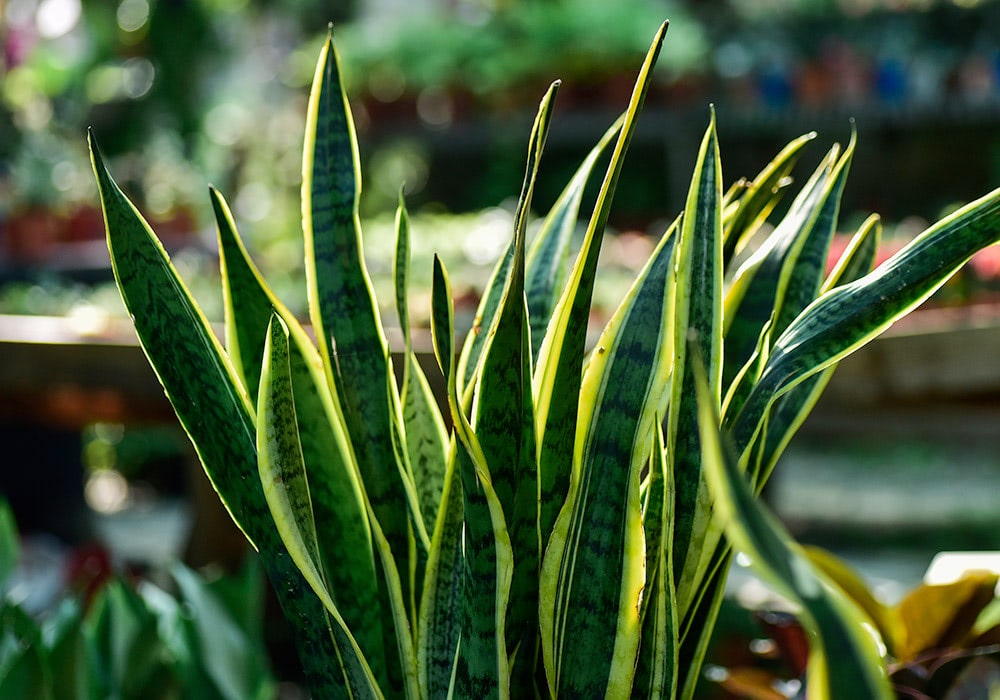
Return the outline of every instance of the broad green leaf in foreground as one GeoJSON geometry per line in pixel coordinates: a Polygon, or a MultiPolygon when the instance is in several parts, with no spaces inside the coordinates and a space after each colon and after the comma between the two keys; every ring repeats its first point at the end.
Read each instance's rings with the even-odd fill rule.
{"type": "Polygon", "coordinates": [[[719,430],[718,406],[702,374],[698,383],[699,427],[702,439],[705,473],[714,501],[716,511],[732,544],[750,557],[754,570],[785,596],[802,607],[801,618],[810,636],[810,659],[808,673],[808,696],[815,700],[891,699],[895,697],[889,682],[874,627],[857,608],[813,568],[808,558],[792,540],[775,517],[765,510],[752,491],[730,446],[725,444],[719,430]]]}

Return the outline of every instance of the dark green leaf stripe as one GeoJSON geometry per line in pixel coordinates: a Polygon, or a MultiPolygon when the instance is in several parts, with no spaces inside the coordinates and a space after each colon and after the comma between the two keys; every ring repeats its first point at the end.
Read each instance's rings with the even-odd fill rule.
{"type": "MultiPolygon", "coordinates": [[[[337,656],[324,610],[287,554],[273,526],[256,471],[255,429],[249,401],[214,334],[171,264],[158,240],[109,175],[92,136],[90,140],[94,169],[100,188],[113,269],[124,300],[133,318],[139,340],[209,476],[234,519],[261,554],[262,560],[288,619],[295,621],[296,640],[312,692],[322,697],[343,697],[346,691],[342,672],[325,661],[337,656]]],[[[346,641],[346,631],[333,629],[340,645],[346,641]]]]}
{"type": "Polygon", "coordinates": [[[675,489],[674,574],[680,611],[684,611],[691,600],[710,514],[701,473],[700,447],[696,425],[697,417],[692,370],[687,361],[689,343],[695,348],[709,368],[712,391],[718,396],[721,392],[722,332],[722,288],[721,169],[713,110],[698,156],[684,214],[678,246],[676,307],[674,312],[673,341],[673,376],[668,421],[667,448],[672,457],[675,489]]]}
{"type": "Polygon", "coordinates": [[[699,423],[704,451],[706,476],[729,539],[738,548],[749,555],[757,571],[781,592],[804,608],[803,623],[817,635],[811,640],[808,697],[821,699],[895,698],[876,641],[864,628],[862,612],[854,607],[831,585],[826,583],[776,519],[760,505],[745,479],[735,454],[722,443],[718,427],[720,418],[713,405],[714,401],[702,374],[699,386],[699,423]]]}
{"type": "Polygon", "coordinates": [[[759,382],[732,425],[733,441],[741,452],[751,444],[770,405],[784,392],[864,345],[932,294],[978,250],[1000,240],[1000,190],[996,190],[935,224],[891,258],[864,277],[829,291],[804,310],[777,341],[759,382]]]}
{"type": "Polygon", "coordinates": [[[298,430],[309,482],[314,516],[319,532],[336,533],[320,539],[319,546],[320,560],[331,592],[341,613],[369,661],[377,678],[386,679],[383,639],[383,614],[388,615],[388,600],[379,601],[373,548],[357,470],[347,438],[340,406],[329,390],[318,353],[293,315],[268,289],[250,258],[236,230],[229,207],[222,195],[213,189],[211,194],[218,227],[226,316],[227,335],[233,353],[242,358],[249,358],[243,374],[255,403],[268,326],[272,312],[278,313],[290,334],[289,355],[298,430]]]}
{"type": "Polygon", "coordinates": [[[623,119],[619,118],[606,132],[584,160],[543,221],[541,228],[527,252],[525,290],[531,327],[533,362],[537,362],[543,337],[549,322],[558,293],[564,282],[566,262],[571,236],[576,225],[585,187],[596,163],[611,141],[621,130],[623,119]]]}
{"type": "Polygon", "coordinates": [[[325,44],[318,63],[307,118],[302,187],[306,266],[311,315],[321,353],[344,409],[344,415],[368,497],[402,570],[408,570],[405,560],[408,549],[407,509],[399,508],[399,503],[409,503],[391,445],[392,408],[384,380],[389,372],[386,343],[362,253],[357,208],[359,190],[357,147],[352,119],[342,88],[337,56],[331,37],[325,44]]]}
{"type": "Polygon", "coordinates": [[[643,584],[643,541],[639,496],[640,473],[649,458],[658,409],[668,384],[671,353],[672,274],[675,237],[672,230],[662,238],[652,257],[605,330],[588,365],[581,390],[580,411],[582,422],[577,438],[580,469],[555,528],[543,565],[541,614],[547,673],[558,697],[625,697],[631,687],[639,645],[639,602],[643,584]]]}
{"type": "Polygon", "coordinates": [[[534,384],[537,430],[539,438],[539,474],[541,507],[539,521],[543,549],[553,526],[561,503],[569,487],[577,425],[578,402],[571,399],[579,395],[582,378],[582,368],[596,266],[615,188],[634,129],[668,25],[664,23],[656,34],[642,66],[592,214],[582,248],[571,273],[570,280],[562,292],[540,350],[534,384]]]}

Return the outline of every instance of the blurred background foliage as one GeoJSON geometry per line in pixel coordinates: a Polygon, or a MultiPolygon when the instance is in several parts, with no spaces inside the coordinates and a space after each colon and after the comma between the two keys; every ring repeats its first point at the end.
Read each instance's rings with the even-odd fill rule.
{"type": "MultiPolygon", "coordinates": [[[[0,0],[0,312],[65,313],[83,302],[116,308],[116,295],[100,292],[110,277],[84,134],[92,126],[123,183],[187,270],[214,296],[214,236],[205,188],[211,182],[229,197],[243,233],[263,267],[285,277],[286,299],[301,305],[298,230],[301,124],[316,48],[333,22],[359,128],[364,164],[363,214],[378,221],[394,208],[401,183],[432,248],[468,264],[471,288],[482,275],[482,241],[521,179],[523,141],[535,103],[553,77],[563,79],[558,117],[536,201],[540,210],[551,202],[578,161],[623,105],[652,30],[664,16],[672,22],[640,147],[633,150],[614,223],[619,229],[658,232],[681,203],[671,171],[686,172],[689,134],[702,127],[707,103],[718,105],[723,142],[732,156],[726,179],[754,173],[775,146],[806,130],[828,126],[831,138],[845,136],[850,116],[857,117],[863,143],[873,127],[885,133],[889,146],[905,140],[912,160],[924,159],[927,171],[912,174],[930,193],[903,198],[882,192],[884,173],[847,194],[849,209],[879,208],[893,223],[912,213],[928,219],[959,200],[970,198],[1000,181],[1000,4],[989,0],[652,0],[354,0],[349,2],[248,0],[0,0]],[[944,142],[969,128],[994,134],[981,140],[973,163],[944,142]],[[961,166],[949,172],[926,143],[937,144],[961,166]]],[[[374,266],[389,255],[373,244],[374,266]]]]}

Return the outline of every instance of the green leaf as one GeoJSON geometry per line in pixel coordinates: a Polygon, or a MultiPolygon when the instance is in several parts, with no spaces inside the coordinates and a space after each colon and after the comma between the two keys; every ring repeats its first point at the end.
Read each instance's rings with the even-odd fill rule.
{"type": "Polygon", "coordinates": [[[420,609],[417,650],[421,692],[425,698],[446,698],[453,683],[456,657],[461,634],[464,577],[462,573],[463,557],[464,500],[461,489],[461,478],[455,466],[456,451],[453,445],[448,463],[441,504],[429,554],[420,609]]]}
{"type": "Polygon", "coordinates": [[[508,649],[518,649],[518,662],[513,666],[512,689],[515,695],[533,694],[534,665],[537,658],[539,552],[537,463],[531,372],[530,328],[525,296],[525,244],[527,220],[539,164],[547,135],[558,83],[554,83],[542,99],[530,138],[525,179],[515,218],[515,249],[501,303],[482,354],[472,421],[489,470],[494,491],[509,527],[515,562],[506,624],[508,649]]]}
{"type": "Polygon", "coordinates": [[[292,560],[313,592],[332,617],[334,634],[338,634],[341,663],[354,693],[361,692],[366,696],[380,695],[378,684],[368,664],[345,622],[331,594],[321,562],[309,489],[298,431],[292,388],[287,329],[276,314],[269,327],[262,366],[257,419],[258,465],[261,482],[274,525],[292,560]]]}
{"type": "Polygon", "coordinates": [[[493,488],[485,456],[461,404],[454,360],[454,344],[453,309],[447,273],[436,255],[432,283],[432,330],[437,358],[447,378],[449,405],[457,437],[457,469],[461,477],[464,515],[462,574],[462,633],[455,662],[453,688],[456,697],[510,697],[510,661],[507,650],[505,626],[514,561],[511,543],[501,506],[493,488]]]}
{"type": "Polygon", "coordinates": [[[565,278],[565,266],[571,237],[576,225],[585,188],[598,159],[622,128],[624,118],[619,118],[606,132],[584,160],[547,215],[527,252],[525,290],[531,327],[531,343],[534,363],[538,360],[542,341],[565,278]]]}
{"type": "Polygon", "coordinates": [[[966,262],[976,251],[1000,239],[1000,193],[999,189],[967,205],[933,225],[895,255],[864,277],[826,292],[802,312],[775,342],[770,357],[757,385],[730,427],[734,442],[741,453],[750,445],[762,425],[766,412],[782,394],[861,347],[926,299],[966,262]]]}
{"type": "Polygon", "coordinates": [[[403,352],[404,364],[400,397],[407,451],[423,522],[429,526],[436,521],[438,507],[444,487],[448,437],[440,410],[427,378],[412,349],[407,293],[408,286],[409,246],[410,226],[405,206],[401,196],[396,215],[396,253],[394,257],[394,273],[397,311],[404,342],[403,352]]]}
{"type": "Polygon", "coordinates": [[[743,247],[779,202],[781,195],[788,184],[788,176],[798,159],[803,148],[817,136],[814,131],[793,140],[754,178],[740,198],[733,214],[725,219],[723,236],[724,240],[723,259],[727,265],[735,253],[743,247]]]}
{"type": "Polygon", "coordinates": [[[29,698],[41,700],[49,700],[53,697],[52,692],[53,679],[48,671],[47,665],[48,659],[42,644],[41,631],[35,621],[18,606],[7,603],[0,606],[0,697],[9,698],[29,698]]]}
{"type": "Polygon", "coordinates": [[[730,386],[736,376],[750,359],[758,343],[765,324],[774,323],[775,315],[780,312],[788,277],[829,190],[832,169],[840,149],[835,145],[821,162],[792,203],[790,209],[773,232],[753,255],[736,271],[734,279],[725,299],[725,352],[722,381],[724,386],[730,386]]]}
{"type": "Polygon", "coordinates": [[[657,427],[654,431],[654,443],[650,458],[650,473],[646,504],[643,514],[643,522],[646,538],[646,580],[641,619],[642,629],[639,654],[632,696],[654,699],[676,697],[678,678],[679,625],[672,561],[673,535],[673,493],[672,473],[667,467],[664,439],[657,419],[657,427]]]}
{"type": "Polygon", "coordinates": [[[750,557],[755,571],[782,594],[802,607],[801,621],[810,633],[810,660],[807,692],[809,697],[819,699],[894,698],[874,632],[866,617],[816,571],[779,522],[756,499],[745,479],[733,450],[723,441],[719,431],[718,404],[704,376],[700,375],[698,383],[699,427],[702,440],[706,478],[711,490],[717,512],[733,545],[750,557]]]}
{"type": "Polygon", "coordinates": [[[166,666],[165,645],[158,632],[158,620],[151,609],[137,593],[119,580],[113,580],[106,585],[88,615],[88,627],[92,640],[93,660],[101,671],[98,677],[101,685],[98,689],[101,697],[144,698],[168,697],[176,683],[173,679],[168,686],[164,681],[171,676],[166,666]]]}
{"type": "Polygon", "coordinates": [[[810,219],[807,230],[800,234],[803,239],[794,256],[794,261],[782,275],[780,302],[771,332],[777,338],[788,325],[819,293],[825,274],[830,245],[838,224],[841,197],[854,153],[856,144],[856,132],[852,132],[851,139],[845,151],[831,171],[829,184],[825,190],[816,212],[810,219]]]}
{"type": "Polygon", "coordinates": [[[539,450],[539,483],[541,508],[538,523],[544,549],[570,484],[578,418],[578,402],[572,399],[580,395],[582,370],[597,261],[616,185],[635,126],[668,25],[664,22],[655,36],[641,68],[590,219],[583,245],[554,311],[540,350],[533,382],[539,450]]]}
{"type": "Polygon", "coordinates": [[[330,393],[319,355],[301,325],[266,285],[239,237],[228,205],[222,195],[213,189],[211,193],[218,231],[226,317],[227,338],[235,366],[240,368],[245,357],[247,365],[239,370],[256,404],[268,327],[273,313],[278,314],[289,333],[289,358],[297,427],[307,474],[311,487],[312,506],[317,529],[323,532],[337,533],[337,537],[323,537],[318,544],[322,568],[341,613],[369,660],[377,677],[385,677],[382,623],[372,543],[359,479],[346,433],[342,411],[336,396],[330,393]]]}
{"type": "Polygon", "coordinates": [[[639,495],[640,474],[648,460],[662,400],[668,388],[672,355],[672,324],[675,227],[663,236],[649,262],[602,334],[585,371],[580,396],[580,425],[577,436],[576,458],[581,467],[574,474],[567,500],[559,516],[543,561],[540,608],[545,665],[552,694],[563,697],[627,696],[631,687],[639,645],[639,608],[644,579],[644,548],[639,495]]]}
{"type": "Polygon", "coordinates": [[[16,567],[20,556],[20,544],[17,527],[12,510],[6,500],[0,495],[0,590],[3,590],[3,584],[16,567]]]}
{"type": "Polygon", "coordinates": [[[312,322],[316,332],[318,347],[331,383],[343,406],[345,421],[366,492],[401,570],[408,570],[409,533],[408,516],[419,519],[419,509],[409,498],[414,491],[403,482],[409,477],[398,466],[391,439],[393,417],[398,411],[398,396],[386,391],[386,379],[389,375],[388,348],[362,252],[360,224],[358,220],[359,164],[353,120],[343,91],[337,54],[331,36],[324,45],[318,62],[308,108],[303,163],[302,200],[308,294],[312,322]]]}
{"type": "Polygon", "coordinates": [[[65,598],[42,624],[42,643],[47,651],[49,668],[53,679],[58,681],[52,683],[52,700],[87,700],[94,695],[88,666],[87,650],[83,627],[83,613],[79,602],[71,598],[65,598]]]}
{"type": "Polygon", "coordinates": [[[196,574],[181,565],[173,565],[171,569],[171,574],[187,607],[196,636],[197,649],[204,660],[204,668],[211,680],[220,698],[227,700],[239,700],[258,697],[261,686],[267,679],[266,665],[262,666],[257,651],[246,636],[221,603],[196,574]]]}
{"type": "Polygon", "coordinates": [[[678,602],[682,616],[690,605],[703,563],[704,545],[709,529],[709,507],[702,474],[693,371],[688,362],[688,346],[690,341],[707,363],[711,389],[717,396],[721,393],[722,370],[722,239],[721,216],[722,180],[714,109],[698,155],[688,195],[678,246],[676,293],[673,333],[673,376],[666,436],[668,453],[671,457],[675,488],[675,520],[673,560],[678,602]]]}
{"type": "MultiPolygon", "coordinates": [[[[835,364],[806,380],[778,399],[768,418],[765,441],[761,446],[760,454],[754,459],[753,478],[757,492],[761,492],[782,453],[818,401],[836,368],[835,364]]],[[[837,286],[851,282],[871,271],[880,237],[881,229],[877,216],[871,216],[864,222],[836,267],[824,284],[823,289],[827,291],[837,286]]]]}
{"type": "Polygon", "coordinates": [[[91,133],[90,144],[95,174],[100,188],[112,265],[120,292],[134,322],[137,336],[181,423],[188,434],[209,477],[237,525],[258,550],[286,616],[299,622],[295,637],[311,689],[318,695],[340,696],[344,682],[326,660],[336,657],[330,632],[320,600],[302,594],[308,584],[287,556],[270,517],[259,479],[245,477],[256,472],[256,431],[251,404],[224,351],[151,229],[110,176],[91,133]]]}

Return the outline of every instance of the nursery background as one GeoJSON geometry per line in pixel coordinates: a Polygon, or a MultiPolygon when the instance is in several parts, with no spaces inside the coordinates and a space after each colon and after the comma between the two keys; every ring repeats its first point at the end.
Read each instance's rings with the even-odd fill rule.
{"type": "MultiPolygon", "coordinates": [[[[598,330],[683,204],[711,103],[715,108],[725,181],[754,176],[787,141],[815,129],[818,143],[793,177],[802,182],[832,143],[858,139],[831,260],[872,211],[883,216],[882,261],[942,216],[1000,184],[1000,3],[989,0],[619,0],[380,0],[271,2],[267,0],[0,0],[0,440],[0,490],[16,523],[18,561],[0,551],[0,594],[43,617],[70,592],[88,598],[105,589],[106,618],[130,614],[155,628],[156,616],[128,597],[137,586],[152,585],[199,611],[201,647],[241,665],[267,658],[259,675],[214,679],[238,697],[303,697],[294,651],[245,542],[217,501],[131,330],[114,282],[85,134],[92,127],[117,178],[153,226],[212,322],[222,322],[217,242],[208,184],[226,193],[251,254],[281,299],[301,318],[307,317],[300,215],[302,126],[317,52],[333,24],[361,149],[366,259],[379,299],[392,300],[393,217],[402,184],[413,228],[410,320],[429,329],[431,262],[435,252],[449,263],[459,332],[470,328],[485,280],[510,239],[533,114],[551,79],[562,79],[532,206],[546,213],[585,155],[624,108],[653,30],[667,17],[670,27],[622,175],[601,260],[593,322],[598,330]],[[209,641],[213,624],[232,630],[231,643],[209,641]]],[[[920,582],[937,551],[1000,550],[1000,372],[993,352],[1000,340],[1000,251],[988,247],[916,313],[842,366],[768,485],[766,499],[801,541],[826,546],[857,566],[874,592],[894,602],[920,582]]],[[[752,576],[734,568],[709,671],[703,697],[738,691],[724,669],[750,665],[796,669],[776,648],[747,645],[764,634],[746,611],[775,608],[775,596],[752,576]]],[[[401,339],[391,306],[382,312],[394,351],[401,339]]],[[[432,366],[429,332],[412,341],[432,366]]],[[[155,656],[177,652],[165,641],[155,656]]]]}

